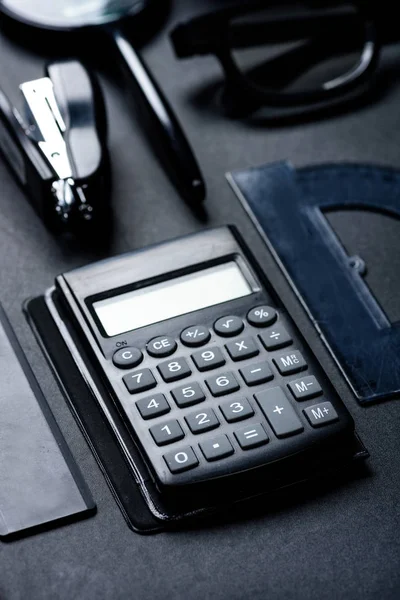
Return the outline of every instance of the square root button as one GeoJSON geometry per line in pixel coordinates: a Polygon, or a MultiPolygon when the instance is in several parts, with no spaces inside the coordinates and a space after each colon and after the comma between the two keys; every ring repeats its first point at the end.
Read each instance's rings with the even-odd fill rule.
{"type": "Polygon", "coordinates": [[[255,397],[260,407],[267,419],[277,437],[282,438],[302,432],[304,428],[300,420],[281,387],[275,387],[256,394],[255,397]]]}

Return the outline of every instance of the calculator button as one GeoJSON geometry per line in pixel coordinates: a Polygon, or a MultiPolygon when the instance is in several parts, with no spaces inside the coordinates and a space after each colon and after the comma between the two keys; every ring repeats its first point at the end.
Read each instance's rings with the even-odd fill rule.
{"type": "Polygon", "coordinates": [[[291,337],[285,327],[281,324],[277,324],[276,326],[259,335],[261,341],[266,350],[274,350],[282,348],[290,345],[293,341],[291,337]]]}
{"type": "Polygon", "coordinates": [[[233,454],[234,450],[229,440],[226,435],[222,435],[217,437],[210,440],[205,441],[200,444],[200,448],[207,461],[212,461],[227,457],[233,454]]]}
{"type": "Polygon", "coordinates": [[[162,376],[165,382],[172,382],[186,377],[191,375],[191,370],[188,365],[185,359],[180,358],[173,360],[164,362],[158,365],[158,369],[162,376]]]}
{"type": "Polygon", "coordinates": [[[133,368],[137,366],[142,362],[143,358],[143,354],[139,349],[132,347],[126,347],[118,350],[113,356],[113,362],[116,367],[123,369],[133,368]]]}
{"type": "Polygon", "coordinates": [[[183,344],[190,347],[195,347],[203,345],[207,343],[210,339],[211,335],[209,331],[206,327],[202,326],[193,326],[184,330],[181,334],[180,338],[183,344]]]}
{"type": "Polygon", "coordinates": [[[278,386],[259,393],[255,395],[256,400],[269,422],[273,430],[278,438],[283,438],[300,432],[304,429],[301,422],[282,389],[278,386]]]}
{"type": "Polygon", "coordinates": [[[227,422],[230,423],[236,422],[250,417],[254,415],[254,411],[247,399],[241,399],[234,401],[230,400],[220,405],[220,408],[227,422]]]}
{"type": "Polygon", "coordinates": [[[292,381],[288,384],[289,388],[294,397],[298,400],[303,400],[312,398],[322,394],[322,389],[317,379],[313,376],[308,376],[292,381]]]}
{"type": "Polygon", "coordinates": [[[192,384],[179,387],[172,390],[171,393],[178,407],[183,408],[196,404],[205,400],[205,395],[202,390],[198,383],[192,383],[192,384]]]}
{"type": "Polygon", "coordinates": [[[128,390],[132,394],[139,393],[155,387],[157,384],[156,380],[150,369],[143,369],[143,370],[130,373],[124,376],[123,380],[128,390]]]}
{"type": "Polygon", "coordinates": [[[164,455],[164,459],[168,467],[172,474],[180,473],[193,468],[197,466],[199,462],[192,448],[190,447],[185,447],[180,450],[176,452],[176,451],[168,452],[170,453],[164,455]]]}
{"type": "Polygon", "coordinates": [[[259,349],[253,339],[249,337],[246,337],[230,343],[225,346],[229,354],[234,361],[238,361],[243,360],[250,358],[259,354],[259,349]]]}
{"type": "Polygon", "coordinates": [[[239,318],[235,316],[229,316],[218,319],[214,325],[214,329],[217,334],[224,337],[229,337],[237,335],[241,333],[244,328],[243,321],[239,318]]]}
{"type": "Polygon", "coordinates": [[[263,305],[255,308],[248,312],[247,319],[251,325],[258,327],[265,327],[274,323],[277,317],[277,313],[275,309],[267,305],[263,305]]]}
{"type": "Polygon", "coordinates": [[[165,336],[160,336],[150,341],[147,345],[147,351],[151,357],[165,357],[170,355],[174,353],[177,348],[177,344],[173,338],[165,336]]]}
{"type": "Polygon", "coordinates": [[[220,396],[228,394],[237,391],[240,387],[233,373],[228,372],[221,375],[215,376],[206,380],[206,383],[211,392],[213,396],[220,396]]]}
{"type": "Polygon", "coordinates": [[[273,373],[266,361],[258,363],[252,364],[244,367],[239,371],[245,382],[248,386],[252,386],[256,385],[272,380],[274,376],[273,373]]]}
{"type": "Polygon", "coordinates": [[[242,428],[234,432],[234,434],[240,446],[244,450],[251,449],[259,446],[267,444],[269,442],[269,438],[262,425],[258,423],[259,424],[253,424],[247,427],[242,428]]]}
{"type": "Polygon", "coordinates": [[[200,351],[192,355],[192,358],[196,366],[199,371],[205,371],[213,369],[224,365],[226,361],[218,347],[201,351],[200,351]]]}
{"type": "Polygon", "coordinates": [[[185,417],[185,419],[190,429],[193,434],[199,434],[216,428],[220,425],[219,421],[217,417],[212,409],[209,409],[203,412],[195,412],[190,414],[185,417]]]}
{"type": "Polygon", "coordinates": [[[150,432],[154,440],[158,446],[161,446],[172,443],[181,439],[184,438],[184,433],[178,421],[174,420],[171,420],[154,426],[150,428],[150,432]]]}
{"type": "Polygon", "coordinates": [[[278,369],[281,375],[287,375],[296,373],[301,371],[307,368],[307,364],[302,355],[299,351],[295,350],[286,354],[281,354],[274,358],[273,361],[278,369]]]}
{"type": "Polygon", "coordinates": [[[303,412],[306,416],[312,427],[316,428],[324,425],[338,420],[338,416],[334,408],[330,402],[323,402],[304,409],[303,412]]]}
{"type": "Polygon", "coordinates": [[[136,405],[143,419],[148,420],[162,415],[167,413],[171,410],[169,405],[164,395],[162,394],[155,394],[155,395],[146,397],[137,401],[136,405]]]}

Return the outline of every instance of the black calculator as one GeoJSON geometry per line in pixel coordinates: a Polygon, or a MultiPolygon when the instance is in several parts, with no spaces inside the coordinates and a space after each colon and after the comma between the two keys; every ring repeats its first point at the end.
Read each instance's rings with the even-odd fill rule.
{"type": "Polygon", "coordinates": [[[107,419],[109,403],[116,407],[123,422],[124,434],[114,426],[114,434],[130,463],[134,462],[123,439],[127,431],[158,489],[167,491],[233,481],[239,476],[264,474],[270,465],[288,464],[293,459],[312,454],[321,457],[326,450],[339,453],[354,434],[353,420],[293,322],[275,295],[263,273],[233,227],[221,227],[185,237],[74,270],[56,278],[56,291],[68,313],[68,318],[84,346],[87,359],[102,381],[106,392],[97,400],[107,419]]]}

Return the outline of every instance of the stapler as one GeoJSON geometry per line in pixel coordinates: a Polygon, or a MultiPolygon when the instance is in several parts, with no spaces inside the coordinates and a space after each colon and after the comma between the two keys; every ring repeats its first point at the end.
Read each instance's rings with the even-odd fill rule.
{"type": "Polygon", "coordinates": [[[109,216],[110,170],[107,142],[107,122],[104,101],[100,86],[89,71],[78,61],[50,63],[46,68],[46,77],[20,84],[23,101],[22,114],[14,107],[0,89],[0,150],[39,215],[50,229],[56,233],[67,231],[77,234],[85,232],[95,224],[106,222],[109,216]]]}

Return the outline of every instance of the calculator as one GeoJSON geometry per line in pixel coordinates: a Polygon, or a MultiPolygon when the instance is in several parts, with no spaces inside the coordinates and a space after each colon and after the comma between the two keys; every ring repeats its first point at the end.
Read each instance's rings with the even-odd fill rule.
{"type": "Polygon", "coordinates": [[[128,434],[158,489],[178,492],[193,487],[240,480],[251,474],[252,481],[274,467],[311,454],[320,458],[326,452],[340,452],[354,435],[353,419],[327,378],[319,363],[234,227],[219,227],[106,260],[60,275],[56,280],[56,291],[68,315],[68,320],[85,349],[85,359],[104,384],[99,404],[105,418],[109,418],[107,406],[117,407],[125,434],[113,426],[113,432],[129,462],[135,462],[122,440],[128,434]]]}

